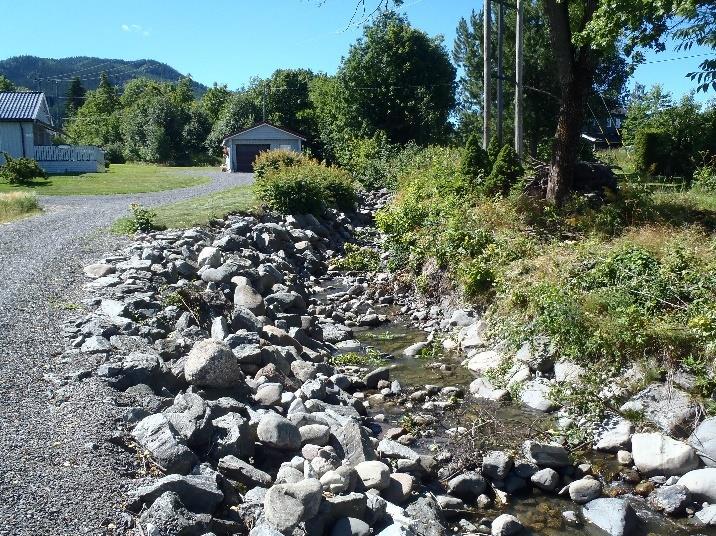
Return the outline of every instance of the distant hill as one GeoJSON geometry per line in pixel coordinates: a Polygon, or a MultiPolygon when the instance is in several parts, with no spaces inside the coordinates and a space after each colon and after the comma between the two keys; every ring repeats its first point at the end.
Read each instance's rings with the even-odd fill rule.
{"type": "MultiPolygon", "coordinates": [[[[167,64],[152,60],[144,59],[132,61],[81,56],[55,59],[32,56],[17,56],[0,61],[0,73],[19,86],[34,90],[43,90],[46,94],[54,117],[59,117],[55,94],[63,98],[71,81],[75,76],[80,78],[84,87],[89,90],[96,89],[101,72],[106,72],[113,84],[120,86],[131,79],[142,77],[168,82],[175,82],[185,76],[167,64]]],[[[197,97],[203,95],[208,87],[193,81],[193,87],[197,97]]],[[[59,98],[60,110],[64,107],[64,99],[59,98]]]]}

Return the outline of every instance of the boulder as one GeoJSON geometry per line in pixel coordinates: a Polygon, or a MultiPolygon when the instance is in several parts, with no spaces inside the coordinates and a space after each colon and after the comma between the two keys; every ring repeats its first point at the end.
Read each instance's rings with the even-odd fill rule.
{"type": "Polygon", "coordinates": [[[335,442],[331,442],[340,457],[352,465],[355,465],[361,462],[375,459],[375,453],[374,448],[367,434],[356,420],[351,419],[341,426],[333,429],[333,435],[335,438],[335,442]]]}
{"type": "Polygon", "coordinates": [[[283,450],[298,450],[301,446],[301,436],[297,426],[287,419],[273,412],[269,412],[262,417],[257,428],[257,434],[259,441],[266,445],[283,450]]]}
{"type": "Polygon", "coordinates": [[[706,506],[695,514],[695,520],[700,524],[707,526],[716,526],[716,505],[709,505],[706,506]]]}
{"type": "Polygon", "coordinates": [[[212,268],[218,268],[221,264],[221,252],[218,248],[214,247],[205,247],[199,252],[196,263],[199,268],[206,266],[212,268]]]}
{"type": "Polygon", "coordinates": [[[632,436],[632,452],[634,463],[639,471],[646,475],[680,476],[698,467],[699,459],[694,449],[689,445],[659,433],[637,433],[632,436]]]}
{"type": "Polygon", "coordinates": [[[544,468],[534,473],[530,478],[530,480],[534,486],[544,491],[551,492],[555,491],[559,483],[560,479],[559,474],[553,468],[544,468]]]}
{"type": "Polygon", "coordinates": [[[699,404],[692,400],[689,394],[677,388],[671,387],[661,383],[652,383],[619,408],[622,413],[626,411],[634,411],[642,413],[647,420],[654,423],[666,434],[676,437],[686,437],[690,435],[694,425],[698,420],[700,413],[699,404]]]}
{"type": "Polygon", "coordinates": [[[483,456],[482,467],[482,474],[491,479],[496,480],[503,480],[506,478],[513,466],[513,461],[511,456],[504,451],[489,451],[483,456]]]}
{"type": "Polygon", "coordinates": [[[672,516],[682,514],[689,503],[691,498],[690,493],[687,487],[682,485],[676,484],[677,485],[664,486],[656,489],[649,497],[649,503],[655,510],[664,512],[664,514],[672,516]]]}
{"type": "Polygon", "coordinates": [[[389,482],[387,487],[382,491],[381,495],[388,501],[394,504],[400,505],[406,502],[410,498],[411,493],[415,486],[415,479],[411,474],[397,472],[389,475],[389,482]]]}
{"type": "Polygon", "coordinates": [[[694,431],[689,438],[688,442],[697,452],[706,467],[716,467],[716,417],[709,417],[702,422],[694,431]]]}
{"type": "MultiPolygon", "coordinates": [[[[435,499],[430,495],[426,496],[421,496],[411,501],[405,508],[404,513],[410,520],[409,524],[413,534],[421,536],[443,536],[448,533],[444,518],[440,509],[435,499]]],[[[398,516],[391,514],[394,520],[398,520],[398,516]]]]}
{"type": "Polygon", "coordinates": [[[169,421],[163,414],[159,413],[144,418],[137,424],[132,432],[132,436],[151,456],[154,461],[167,473],[187,474],[198,461],[196,456],[186,444],[183,438],[178,434],[169,421]]]}
{"type": "Polygon", "coordinates": [[[330,427],[322,424],[312,424],[299,427],[299,431],[302,445],[311,444],[321,446],[327,445],[330,439],[330,427]]]}
{"type": "Polygon", "coordinates": [[[372,389],[376,389],[380,380],[388,381],[390,377],[390,367],[380,367],[366,374],[363,380],[367,388],[372,389]]]}
{"type": "Polygon", "coordinates": [[[476,378],[469,386],[469,390],[475,397],[495,401],[501,401],[510,399],[510,394],[508,390],[504,389],[495,388],[493,384],[485,377],[476,378]]]}
{"type": "Polygon", "coordinates": [[[244,307],[255,315],[260,316],[266,312],[264,301],[260,293],[253,288],[249,283],[238,284],[234,292],[234,304],[237,306],[244,307]]]}
{"type": "Polygon", "coordinates": [[[336,521],[330,533],[330,536],[370,536],[370,526],[362,520],[349,517],[344,517],[336,521]]]}
{"type": "Polygon", "coordinates": [[[387,488],[390,482],[390,468],[384,463],[377,461],[365,461],[355,465],[355,470],[366,489],[372,489],[383,490],[387,488]]]}
{"type": "Polygon", "coordinates": [[[254,455],[254,439],[248,419],[236,412],[229,412],[222,416],[213,420],[211,424],[215,427],[213,455],[218,458],[229,455],[241,457],[248,457],[254,455]]]}
{"type": "Polygon", "coordinates": [[[484,335],[487,328],[487,323],[481,320],[480,320],[472,324],[461,329],[458,336],[458,342],[463,350],[467,351],[474,348],[479,347],[485,344],[484,335]]]}
{"type": "Polygon", "coordinates": [[[592,501],[583,506],[583,515],[586,523],[594,526],[600,529],[609,536],[630,536],[638,531],[640,522],[634,510],[625,500],[617,498],[600,498],[592,501]]]}
{"type": "Polygon", "coordinates": [[[447,486],[447,492],[452,495],[467,501],[472,501],[485,491],[487,484],[483,476],[477,472],[471,471],[457,476],[448,481],[447,486]]]}
{"type": "Polygon", "coordinates": [[[411,345],[403,350],[403,355],[407,357],[415,357],[420,354],[420,352],[428,346],[428,342],[418,342],[411,345]]]}
{"type": "Polygon", "coordinates": [[[218,470],[228,478],[235,481],[243,484],[250,488],[257,487],[267,487],[271,485],[272,479],[270,475],[256,468],[252,465],[232,455],[228,455],[220,459],[218,463],[218,470]]]}
{"type": "Polygon", "coordinates": [[[604,431],[599,434],[594,448],[599,451],[614,452],[625,449],[630,449],[631,445],[631,438],[634,432],[634,425],[630,421],[622,419],[619,419],[609,424],[604,431]]]}
{"type": "Polygon", "coordinates": [[[520,392],[520,400],[526,406],[539,411],[547,412],[557,410],[560,406],[556,402],[552,401],[549,397],[551,386],[550,382],[542,378],[538,378],[524,384],[523,388],[520,392]]]}
{"type": "Polygon", "coordinates": [[[533,340],[524,342],[515,356],[516,361],[523,363],[528,366],[530,370],[544,373],[550,371],[554,366],[555,347],[547,337],[541,336],[537,336],[533,340]]]}
{"type": "Polygon", "coordinates": [[[264,514],[267,522],[281,532],[288,532],[301,522],[311,519],[318,513],[322,498],[322,487],[318,479],[307,479],[294,484],[281,484],[275,485],[269,489],[264,498],[264,514]]]}
{"type": "Polygon", "coordinates": [[[167,491],[175,493],[186,507],[193,512],[200,513],[213,513],[224,498],[224,494],[219,488],[217,481],[217,472],[210,470],[202,469],[201,473],[184,476],[175,474],[168,475],[147,485],[142,486],[131,492],[132,497],[140,504],[150,504],[167,491]]]}
{"type": "Polygon", "coordinates": [[[687,488],[695,500],[700,501],[704,501],[716,504],[716,468],[705,468],[691,471],[682,476],[679,480],[677,484],[687,488]]]}
{"type": "Polygon", "coordinates": [[[176,493],[168,491],[159,496],[149,508],[141,514],[140,520],[146,527],[148,532],[153,535],[166,536],[200,536],[205,534],[210,530],[211,516],[207,514],[196,514],[187,510],[176,493]]]}
{"type": "Polygon", "coordinates": [[[226,343],[212,339],[206,339],[196,343],[190,352],[184,364],[184,374],[186,381],[192,384],[204,387],[221,388],[234,387],[243,380],[243,374],[236,358],[226,343]]]}
{"type": "Polygon", "coordinates": [[[517,534],[522,530],[523,526],[515,516],[508,514],[502,514],[493,520],[491,527],[491,536],[512,536],[517,534]]]}
{"type": "Polygon", "coordinates": [[[591,478],[583,478],[572,482],[569,486],[569,494],[572,501],[581,505],[598,498],[601,494],[602,490],[602,485],[598,480],[591,478]]]}
{"type": "Polygon", "coordinates": [[[478,375],[482,375],[488,371],[495,369],[500,365],[501,357],[495,350],[488,350],[490,351],[478,352],[469,359],[467,366],[469,370],[478,375]]]}
{"type": "Polygon", "coordinates": [[[559,444],[540,443],[535,441],[525,441],[523,445],[523,453],[527,460],[541,467],[549,467],[557,469],[567,466],[571,464],[567,450],[559,444]]]}
{"type": "Polygon", "coordinates": [[[393,459],[407,459],[416,462],[420,459],[420,455],[412,449],[395,441],[385,438],[379,442],[377,449],[383,456],[393,459]]]}
{"type": "Polygon", "coordinates": [[[98,263],[86,266],[83,270],[85,275],[93,279],[97,279],[115,273],[115,268],[111,265],[104,263],[98,263]]]}
{"type": "Polygon", "coordinates": [[[263,325],[261,321],[250,310],[243,306],[238,305],[233,308],[231,326],[234,331],[243,330],[256,333],[260,332],[263,325]]]}
{"type": "Polygon", "coordinates": [[[584,367],[573,362],[563,359],[562,359],[554,363],[554,377],[557,382],[568,382],[575,383],[580,380],[585,371],[584,367]]]}

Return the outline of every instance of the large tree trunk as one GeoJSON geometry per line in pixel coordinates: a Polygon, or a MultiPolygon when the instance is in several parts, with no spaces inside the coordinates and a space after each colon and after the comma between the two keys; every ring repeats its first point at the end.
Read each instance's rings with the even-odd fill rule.
{"type": "MultiPolygon", "coordinates": [[[[596,65],[593,54],[588,45],[577,48],[572,41],[572,21],[570,21],[569,2],[562,0],[544,0],[543,4],[545,12],[549,21],[552,49],[561,90],[559,115],[547,188],[547,199],[557,205],[561,204],[572,190],[575,167],[576,167],[586,98],[591,87],[596,65]]],[[[577,30],[582,30],[591,19],[598,4],[597,0],[584,0],[579,21],[576,25],[577,30]]]]}

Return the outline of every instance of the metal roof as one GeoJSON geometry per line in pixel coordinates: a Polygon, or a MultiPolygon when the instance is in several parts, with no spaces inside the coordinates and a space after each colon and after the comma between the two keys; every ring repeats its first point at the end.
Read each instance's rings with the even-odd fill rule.
{"type": "Polygon", "coordinates": [[[40,92],[0,92],[0,121],[14,121],[23,120],[32,121],[37,119],[39,111],[44,101],[44,93],[40,92]]]}
{"type": "Polygon", "coordinates": [[[223,139],[223,143],[228,139],[247,132],[262,126],[268,126],[280,131],[284,132],[290,135],[300,139],[305,142],[307,139],[300,134],[283,127],[278,126],[266,121],[263,121],[252,126],[233,133],[223,139]]]}

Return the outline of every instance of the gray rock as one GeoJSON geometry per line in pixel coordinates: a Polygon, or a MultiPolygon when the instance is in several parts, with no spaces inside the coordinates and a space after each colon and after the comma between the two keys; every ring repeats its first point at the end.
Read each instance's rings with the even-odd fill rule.
{"type": "Polygon", "coordinates": [[[685,437],[689,436],[700,415],[700,407],[685,391],[659,383],[653,383],[632,398],[620,408],[620,412],[633,411],[642,413],[646,419],[654,423],[666,434],[676,437],[685,437]]]}
{"type": "Polygon", "coordinates": [[[372,489],[383,490],[388,487],[390,480],[390,468],[384,463],[377,461],[365,461],[355,465],[355,470],[366,489],[372,489]]]}
{"type": "Polygon", "coordinates": [[[393,523],[385,528],[379,532],[376,536],[416,536],[416,533],[407,527],[401,524],[393,523]]]}
{"type": "Polygon", "coordinates": [[[148,485],[138,488],[130,493],[139,503],[150,504],[167,491],[177,494],[182,503],[190,510],[197,513],[213,513],[225,497],[217,483],[217,473],[210,470],[205,470],[199,474],[183,476],[174,474],[168,475],[148,485]]]}
{"type": "Polygon", "coordinates": [[[541,443],[534,441],[525,441],[523,445],[523,452],[528,461],[530,461],[541,467],[549,467],[557,469],[567,466],[571,464],[567,450],[559,444],[553,444],[541,443]]]}
{"type": "Polygon", "coordinates": [[[441,511],[435,499],[431,496],[423,496],[411,501],[405,508],[405,514],[411,521],[410,525],[411,529],[410,534],[415,534],[421,536],[444,536],[447,532],[447,527],[441,511]]]}
{"type": "Polygon", "coordinates": [[[330,536],[370,536],[370,526],[362,520],[348,517],[344,517],[336,521],[330,533],[330,536]]]}
{"type": "Polygon", "coordinates": [[[200,267],[207,266],[213,268],[218,268],[221,264],[221,252],[218,248],[214,247],[204,247],[199,253],[197,257],[197,266],[200,267]]]}
{"type": "Polygon", "coordinates": [[[181,393],[175,397],[174,404],[163,413],[174,428],[186,441],[189,447],[194,448],[202,449],[207,446],[210,441],[213,430],[211,422],[211,411],[207,403],[199,396],[193,393],[181,393]]]}
{"type": "Polygon", "coordinates": [[[476,378],[469,386],[469,390],[475,397],[495,401],[500,401],[507,400],[511,397],[509,391],[505,389],[497,389],[486,377],[476,378]]]}
{"type": "Polygon", "coordinates": [[[350,420],[341,426],[332,430],[335,437],[335,443],[332,443],[340,457],[348,461],[351,465],[355,465],[361,462],[375,459],[375,452],[373,447],[367,434],[359,424],[355,420],[350,420]]]}
{"type": "Polygon", "coordinates": [[[262,417],[257,428],[257,434],[259,441],[269,446],[284,450],[298,450],[301,446],[301,436],[297,427],[289,420],[273,412],[269,412],[262,417]]]}
{"type": "Polygon", "coordinates": [[[211,522],[211,516],[207,514],[195,514],[187,510],[176,493],[170,492],[165,492],[155,500],[153,504],[141,515],[140,520],[147,528],[150,534],[158,536],[200,536],[206,534],[210,528],[211,522]]]}
{"type": "Polygon", "coordinates": [[[162,413],[149,416],[143,419],[137,424],[132,432],[132,436],[151,456],[154,461],[166,472],[184,474],[188,473],[198,461],[193,452],[189,449],[184,440],[176,431],[166,417],[162,413]]]}
{"type": "Polygon", "coordinates": [[[492,522],[491,529],[491,536],[512,536],[519,533],[523,527],[522,525],[516,517],[509,514],[501,514],[492,522]]]}
{"type": "Polygon", "coordinates": [[[220,458],[224,456],[233,455],[239,457],[251,457],[254,453],[254,440],[248,420],[238,413],[234,412],[230,412],[214,420],[213,419],[212,423],[216,431],[214,439],[214,448],[212,453],[216,458],[220,458]]]}
{"type": "Polygon", "coordinates": [[[616,498],[600,498],[592,501],[583,506],[583,515],[586,522],[600,529],[609,536],[630,536],[638,531],[640,524],[639,519],[631,506],[625,500],[616,498]]]}
{"type": "Polygon", "coordinates": [[[598,498],[601,494],[602,490],[602,485],[598,480],[591,478],[583,478],[572,482],[569,486],[569,494],[572,501],[581,505],[598,498]]]}
{"type": "Polygon", "coordinates": [[[420,458],[420,455],[412,449],[397,442],[386,438],[384,438],[379,443],[377,449],[383,456],[393,459],[406,459],[417,462],[420,458]]]}
{"type": "Polygon", "coordinates": [[[697,452],[706,467],[716,467],[716,417],[709,417],[702,422],[694,431],[689,438],[688,442],[697,452]]]}
{"type": "Polygon", "coordinates": [[[403,355],[407,357],[414,357],[418,355],[424,349],[428,346],[428,342],[417,342],[403,350],[403,355]]]}
{"type": "Polygon", "coordinates": [[[557,488],[560,479],[558,474],[553,468],[544,468],[534,473],[530,478],[531,482],[537,487],[545,491],[552,492],[557,488]]]}
{"type": "Polygon", "coordinates": [[[260,385],[257,389],[254,399],[260,404],[266,406],[272,406],[280,404],[283,391],[283,386],[279,383],[268,382],[260,385]]]}
{"type": "Polygon", "coordinates": [[[244,461],[232,455],[228,455],[220,459],[218,463],[218,470],[228,478],[241,483],[251,488],[259,486],[262,487],[267,487],[271,485],[272,479],[270,475],[258,469],[244,461]]]}
{"type": "Polygon", "coordinates": [[[315,479],[309,479],[293,484],[281,484],[275,485],[268,490],[264,499],[265,517],[269,524],[282,532],[289,531],[301,522],[312,518],[318,513],[322,498],[322,488],[320,482],[315,479]]]}
{"type": "Polygon", "coordinates": [[[108,276],[109,275],[115,273],[115,268],[111,265],[103,263],[99,263],[95,264],[89,265],[83,268],[84,274],[91,278],[96,279],[108,276]]]}
{"type": "Polygon", "coordinates": [[[330,439],[330,430],[329,426],[318,424],[314,424],[310,425],[306,425],[299,428],[299,432],[301,437],[301,445],[312,444],[320,446],[324,446],[327,445],[330,439]]]}
{"type": "Polygon", "coordinates": [[[480,473],[472,471],[457,476],[448,481],[447,486],[447,492],[452,495],[464,500],[469,501],[473,500],[485,491],[487,484],[484,478],[480,473]]]}
{"type": "Polygon", "coordinates": [[[265,301],[267,307],[275,313],[304,314],[307,309],[303,297],[296,293],[292,292],[280,292],[266,296],[265,301]]]}
{"type": "Polygon", "coordinates": [[[394,504],[400,505],[406,502],[410,497],[416,483],[414,478],[411,474],[397,472],[389,475],[389,482],[387,487],[382,491],[381,495],[388,501],[394,504]]]}
{"type": "Polygon", "coordinates": [[[82,352],[91,354],[109,352],[111,349],[111,345],[109,341],[104,337],[95,335],[90,337],[84,341],[80,348],[81,353],[82,352]]]}
{"type": "Polygon", "coordinates": [[[584,367],[573,362],[563,359],[561,359],[554,364],[554,377],[557,382],[564,382],[577,383],[581,378],[585,371],[584,367]]]}
{"type": "Polygon", "coordinates": [[[123,302],[117,300],[109,299],[102,299],[99,310],[104,314],[110,317],[118,317],[125,316],[127,312],[127,305],[123,302]]]}
{"type": "Polygon", "coordinates": [[[330,343],[335,344],[342,341],[348,340],[353,338],[353,332],[349,327],[339,324],[322,324],[321,327],[324,341],[330,343]]]}
{"type": "Polygon", "coordinates": [[[206,282],[219,283],[228,283],[231,279],[233,277],[238,274],[241,268],[235,262],[227,262],[217,268],[208,268],[201,271],[201,279],[206,282]]]}
{"type": "Polygon", "coordinates": [[[654,433],[637,433],[632,436],[632,453],[637,469],[646,475],[654,475],[677,476],[682,475],[699,466],[699,459],[695,451],[690,445],[656,432],[654,433]]]}
{"type": "Polygon", "coordinates": [[[220,388],[235,386],[243,380],[243,374],[236,358],[227,344],[213,339],[206,339],[196,343],[190,352],[184,365],[184,374],[187,382],[198,386],[220,388]]]}
{"type": "Polygon", "coordinates": [[[242,306],[235,306],[232,312],[232,317],[231,326],[234,331],[242,330],[258,333],[261,329],[263,325],[261,321],[248,309],[242,306]]]}
{"type": "Polygon", "coordinates": [[[694,516],[698,523],[708,526],[716,526],[716,505],[708,505],[701,510],[697,512],[694,516]]]}
{"type": "Polygon", "coordinates": [[[219,341],[223,341],[230,334],[228,325],[226,320],[224,316],[220,316],[213,319],[211,327],[211,338],[219,341]]]}
{"type": "Polygon", "coordinates": [[[364,378],[364,382],[369,389],[373,389],[377,388],[378,382],[382,380],[388,381],[390,377],[390,367],[380,367],[368,373],[364,378]]]}
{"type": "Polygon", "coordinates": [[[598,437],[595,446],[596,450],[611,452],[616,452],[623,449],[629,450],[631,446],[631,437],[634,432],[634,425],[630,421],[622,419],[618,419],[609,425],[598,437]]]}
{"type": "Polygon", "coordinates": [[[548,412],[558,409],[560,406],[549,398],[551,386],[550,382],[542,378],[538,378],[524,384],[523,388],[520,392],[520,400],[526,406],[539,411],[548,412]]]}
{"type": "Polygon", "coordinates": [[[526,341],[520,348],[515,356],[516,360],[527,365],[531,370],[541,372],[549,372],[554,366],[555,345],[551,343],[547,337],[539,336],[530,341],[526,341]]]}
{"type": "Polygon", "coordinates": [[[264,300],[259,292],[254,289],[250,284],[240,284],[235,288],[234,295],[234,304],[237,306],[244,307],[250,311],[255,315],[260,316],[265,314],[266,310],[264,300]]]}
{"type": "Polygon", "coordinates": [[[496,480],[503,480],[506,478],[513,466],[513,461],[510,455],[503,451],[490,451],[483,456],[482,469],[482,474],[491,479],[496,480]]]}
{"type": "Polygon", "coordinates": [[[661,511],[670,516],[682,514],[690,500],[690,492],[685,486],[677,484],[657,488],[649,497],[649,504],[656,510],[661,511]]]}
{"type": "Polygon", "coordinates": [[[699,501],[704,501],[716,504],[716,468],[706,468],[690,471],[684,475],[679,479],[678,484],[686,487],[694,498],[699,501]]]}

